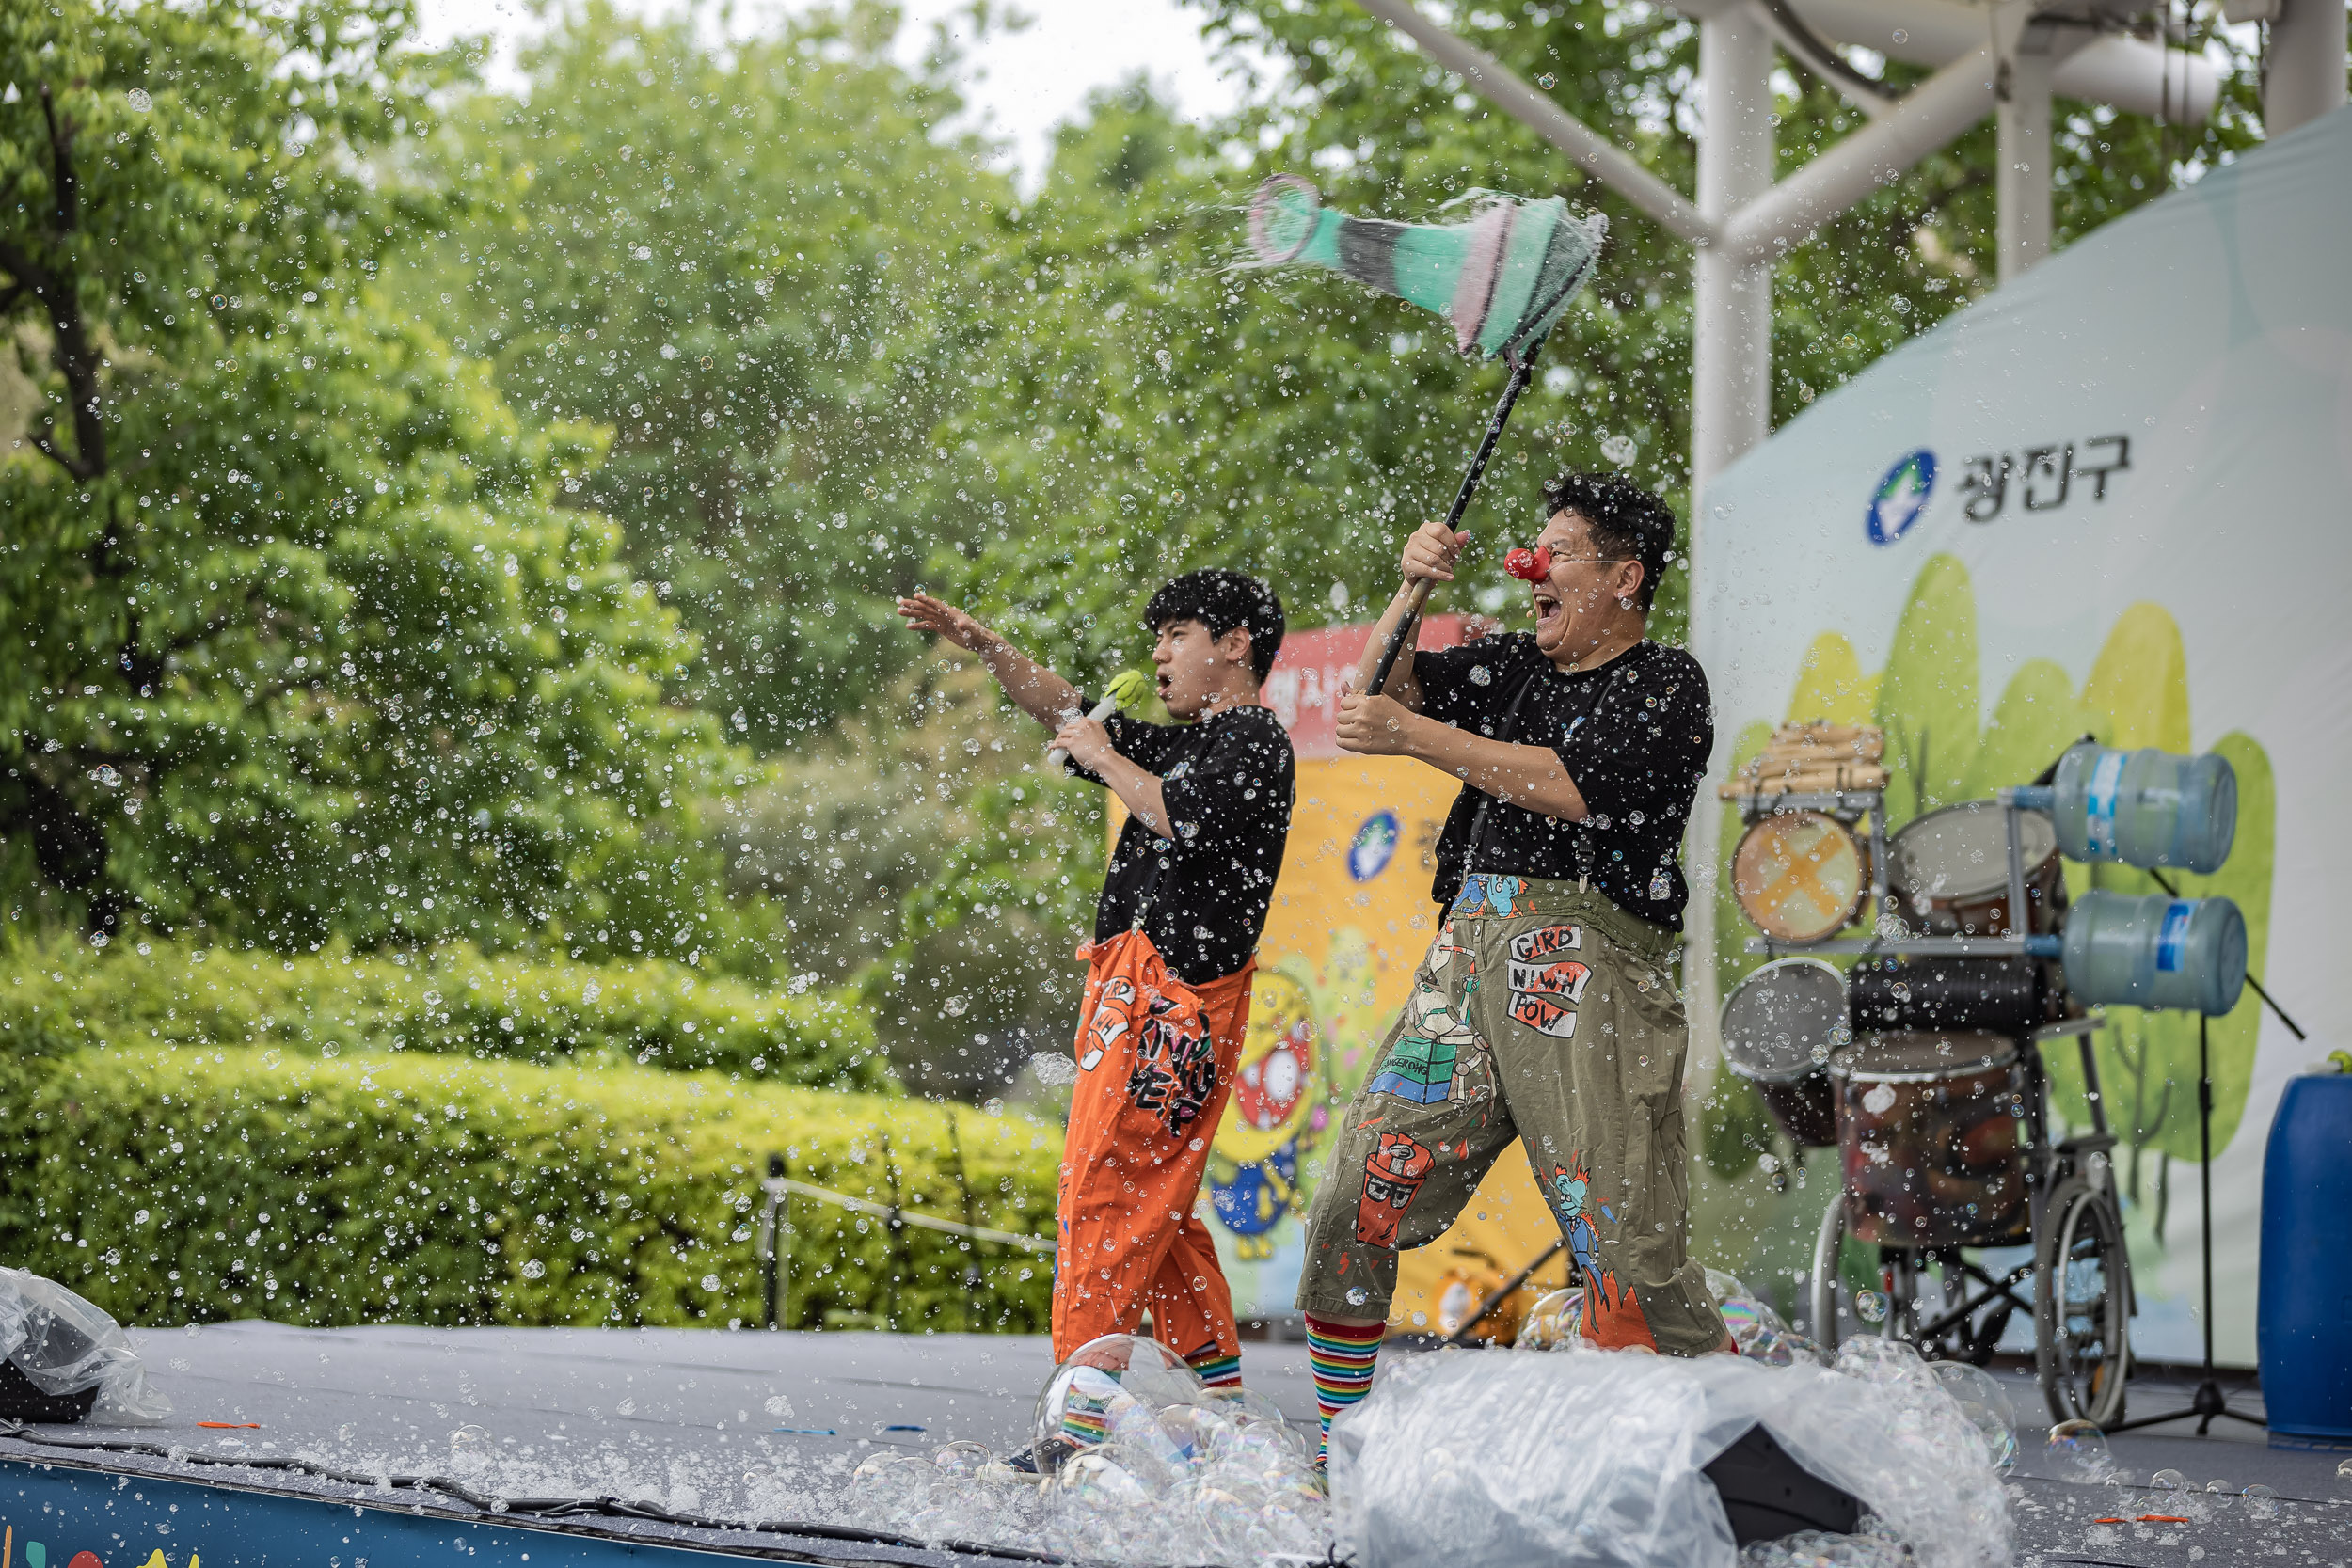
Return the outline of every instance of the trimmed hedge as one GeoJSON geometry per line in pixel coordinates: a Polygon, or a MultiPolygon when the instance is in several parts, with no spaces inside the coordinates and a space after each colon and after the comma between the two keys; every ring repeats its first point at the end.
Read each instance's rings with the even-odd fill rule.
{"type": "Polygon", "coordinates": [[[388,957],[357,957],[336,947],[309,957],[145,941],[101,955],[79,942],[21,955],[0,975],[0,1053],[55,1053],[102,1042],[119,1047],[252,1045],[329,1055],[387,1048],[552,1064],[583,1056],[687,1069],[721,1069],[777,1082],[847,1090],[888,1092],[896,1084],[866,1012],[840,993],[766,989],[663,961],[585,963],[482,955],[463,944],[388,957]]]}
{"type": "MultiPolygon", "coordinates": [[[[833,1189],[963,1218],[953,1151],[958,1147],[977,1223],[1000,1230],[1051,1234],[1059,1131],[1022,1118],[899,1098],[840,1095],[627,1066],[596,1071],[415,1055],[334,1060],[254,1049],[97,1049],[0,1062],[0,1256],[79,1290],[128,1323],[157,1326],[252,1316],[313,1326],[388,1321],[453,1324],[757,1324],[763,1300],[755,1251],[766,1156],[786,1151],[791,1175],[833,1189]]],[[[882,1222],[798,1198],[789,1241],[788,1324],[1027,1331],[1048,1323],[1051,1259],[882,1222]]]]}

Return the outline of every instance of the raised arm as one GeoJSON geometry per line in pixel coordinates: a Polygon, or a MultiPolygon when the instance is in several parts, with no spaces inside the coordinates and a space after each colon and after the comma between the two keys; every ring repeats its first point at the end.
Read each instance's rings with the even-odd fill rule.
{"type": "MultiPolygon", "coordinates": [[[[1420,611],[1412,603],[1417,582],[1453,581],[1453,567],[1470,534],[1449,531],[1442,523],[1425,523],[1407,539],[1399,563],[1405,579],[1373,631],[1349,688],[1359,692],[1368,687],[1391,635],[1403,621],[1419,621],[1420,611]]],[[[1391,671],[1383,693],[1415,712],[1422,710],[1422,696],[1410,650],[1418,629],[1407,633],[1406,650],[1391,671]]]]}
{"type": "Polygon", "coordinates": [[[897,610],[913,630],[931,633],[979,657],[982,664],[997,680],[1017,706],[1050,730],[1057,729],[1083,710],[1083,701],[1074,688],[1046,667],[1028,657],[998,634],[961,610],[928,594],[919,594],[897,600],[897,610]]]}

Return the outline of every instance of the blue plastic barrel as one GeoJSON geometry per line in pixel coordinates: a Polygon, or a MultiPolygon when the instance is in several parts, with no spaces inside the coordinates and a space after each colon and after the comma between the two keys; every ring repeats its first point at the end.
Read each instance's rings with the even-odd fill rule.
{"type": "Polygon", "coordinates": [[[2258,1344],[2262,1386],[2273,1447],[2352,1449],[2352,1074],[2314,1074],[2291,1079],[2281,1099],[2265,1149],[2262,1197],[2258,1344]]]}

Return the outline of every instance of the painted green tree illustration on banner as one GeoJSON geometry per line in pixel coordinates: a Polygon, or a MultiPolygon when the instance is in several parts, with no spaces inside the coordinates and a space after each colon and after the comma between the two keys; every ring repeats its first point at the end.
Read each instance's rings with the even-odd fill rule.
{"type": "MultiPolygon", "coordinates": [[[[1919,815],[2036,778],[2070,745],[2087,735],[2108,746],[2193,752],[2186,653],[2177,624],[2162,606],[2138,602],[2117,617],[2079,692],[2062,667],[2042,658],[2019,666],[1982,721],[1975,591],[1963,562],[1941,553],[1923,564],[1899,621],[1883,672],[1866,674],[1849,640],[1831,630],[1815,638],[1797,670],[1786,719],[1879,723],[1886,730],[1889,833],[1919,815]]],[[[2163,1205],[2162,1163],[2199,1157],[2195,1107],[2199,1018],[2190,1014],[2111,1006],[2096,1043],[2109,1118],[2123,1143],[2125,1195],[2163,1205]]],[[[2274,781],[2266,752],[2249,736],[2233,731],[2211,744],[2236,770],[2240,810],[2233,851],[2216,875],[2164,874],[2184,897],[2228,895],[2247,919],[2249,972],[2261,975],[2266,957],[2275,837],[2274,781]]],[[[2250,1083],[2260,1004],[2249,989],[2229,1015],[2208,1021],[2215,1088],[2214,1144],[2217,1153],[2237,1131],[2250,1083]]],[[[1754,1096],[1720,1085],[1705,1144],[1709,1165],[1726,1178],[1745,1170],[1770,1141],[1770,1126],[1754,1096]]],[[[1723,995],[1765,960],[1743,952],[1746,922],[1731,894],[1730,864],[1742,827],[1736,808],[1723,806],[1716,969],[1723,995]]],[[[2162,892],[2151,874],[2121,865],[2066,864],[2071,897],[2096,887],[2137,895],[2162,892]]],[[[2077,1053],[2061,1050],[2048,1053],[2054,1114],[2071,1124],[2090,1121],[2077,1053]]],[[[1763,747],[1772,726],[1756,721],[1735,736],[1730,761],[1735,769],[1763,747]]]]}

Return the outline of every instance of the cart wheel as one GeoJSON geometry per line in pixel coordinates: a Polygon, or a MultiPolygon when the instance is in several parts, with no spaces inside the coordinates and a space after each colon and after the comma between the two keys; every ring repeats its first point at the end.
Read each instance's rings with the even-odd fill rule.
{"type": "Polygon", "coordinates": [[[2036,1338],[2039,1378],[2054,1420],[2086,1419],[2104,1427],[2122,1418],[2129,1357],[2127,1328],[2131,1292],[2122,1220],[2106,1190],[2072,1176],[2057,1187],[2044,1209],[2045,1226],[2036,1243],[2042,1288],[2036,1294],[2036,1338]]]}
{"type": "Polygon", "coordinates": [[[1850,1265],[1858,1264],[1879,1290],[1883,1285],[1880,1249],[1851,1241],[1846,1225],[1846,1205],[1842,1196],[1832,1196],[1819,1227],[1809,1283],[1809,1321],[1804,1332],[1829,1351],[1836,1350],[1843,1316],[1851,1314],[1864,1333],[1900,1333],[1896,1305],[1890,1297],[1884,1312],[1876,1322],[1866,1321],[1857,1309],[1846,1279],[1850,1265]]]}
{"type": "Polygon", "coordinates": [[[1817,1243],[1810,1272],[1807,1334],[1826,1348],[1835,1349],[1839,1323],[1840,1274],[1845,1228],[1845,1208],[1842,1196],[1833,1195],[1824,1212],[1817,1234],[1817,1243]]]}

